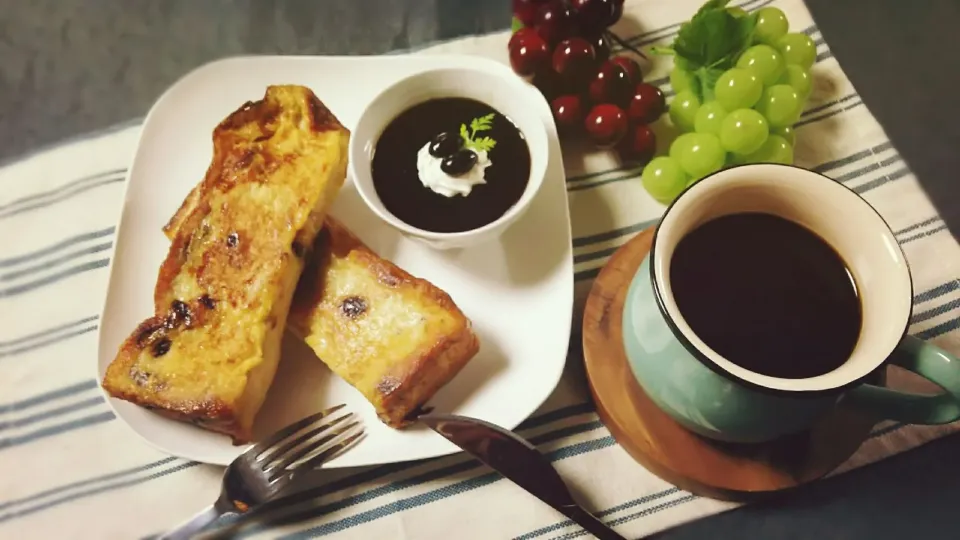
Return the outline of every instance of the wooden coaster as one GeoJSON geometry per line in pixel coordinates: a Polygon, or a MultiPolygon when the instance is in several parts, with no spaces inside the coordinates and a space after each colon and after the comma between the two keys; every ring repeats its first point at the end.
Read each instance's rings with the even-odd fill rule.
{"type": "MultiPolygon", "coordinates": [[[[735,444],[718,442],[697,435],[681,427],[654,404],[637,383],[627,363],[622,342],[622,312],[627,289],[641,262],[650,249],[653,236],[653,228],[640,233],[625,244],[614,254],[596,279],[586,304],[583,325],[583,343],[586,373],[599,416],[623,448],[643,466],[666,481],[695,494],[727,500],[743,500],[799,486],[824,476],[850,457],[868,436],[875,421],[848,410],[837,408],[807,431],[762,444],[735,444]]],[[[876,382],[883,378],[878,372],[876,382]]]]}

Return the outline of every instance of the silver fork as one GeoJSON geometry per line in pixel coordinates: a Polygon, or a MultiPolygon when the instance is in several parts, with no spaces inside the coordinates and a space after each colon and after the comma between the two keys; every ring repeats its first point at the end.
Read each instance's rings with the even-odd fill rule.
{"type": "Polygon", "coordinates": [[[176,528],[158,538],[165,540],[179,540],[192,538],[209,524],[226,514],[242,514],[274,497],[288,487],[296,471],[312,469],[350,447],[364,434],[358,420],[343,424],[354,417],[353,413],[348,412],[335,418],[329,418],[345,406],[341,404],[309,416],[277,431],[265,440],[249,448],[228,466],[223,477],[221,492],[216,502],[176,528]]]}

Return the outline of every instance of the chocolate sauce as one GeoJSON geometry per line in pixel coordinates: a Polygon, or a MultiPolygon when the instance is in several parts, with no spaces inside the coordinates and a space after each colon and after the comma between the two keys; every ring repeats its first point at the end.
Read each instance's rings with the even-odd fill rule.
{"type": "Polygon", "coordinates": [[[466,98],[438,98],[411,107],[390,122],[377,141],[371,166],[374,186],[381,201],[388,211],[409,225],[432,232],[460,232],[475,229],[493,222],[505,214],[521,197],[529,180],[531,158],[524,136],[511,120],[484,103],[466,98]],[[491,165],[485,169],[485,184],[475,185],[467,196],[445,197],[424,186],[419,177],[417,166],[417,153],[440,133],[449,132],[459,134],[461,123],[469,126],[472,119],[484,116],[496,112],[490,129],[479,134],[494,139],[497,143],[488,155],[491,165]]]}

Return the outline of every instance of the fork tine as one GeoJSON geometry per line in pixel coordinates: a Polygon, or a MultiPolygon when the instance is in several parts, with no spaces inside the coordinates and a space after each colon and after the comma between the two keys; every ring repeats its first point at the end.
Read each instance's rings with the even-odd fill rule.
{"type": "MultiPolygon", "coordinates": [[[[310,441],[306,444],[303,444],[302,447],[295,449],[286,456],[282,456],[278,453],[278,459],[274,467],[280,470],[285,469],[291,464],[321,447],[360,424],[357,420],[345,425],[314,441],[309,440],[314,436],[325,430],[333,424],[322,426],[313,432],[301,438],[301,441],[310,441]]],[[[345,416],[340,418],[346,418],[346,414],[345,416]]]]}
{"type": "Polygon", "coordinates": [[[277,431],[266,439],[260,442],[244,453],[255,459],[276,444],[297,431],[345,407],[345,404],[339,404],[301,419],[277,431]]]}
{"type": "Polygon", "coordinates": [[[362,426],[356,433],[339,441],[321,452],[298,465],[292,469],[274,469],[270,471],[270,477],[267,481],[272,481],[280,475],[303,469],[312,469],[344,451],[365,434],[362,426]]]}
{"type": "MultiPolygon", "coordinates": [[[[265,470],[275,467],[272,464],[282,460],[285,454],[289,453],[303,443],[308,441],[317,435],[332,428],[340,423],[353,417],[353,413],[349,412],[330,421],[322,424],[302,434],[297,433],[291,436],[276,448],[271,450],[267,456],[261,462],[261,468],[265,470]]],[[[311,446],[315,448],[315,445],[306,445],[308,451],[311,446]]]]}

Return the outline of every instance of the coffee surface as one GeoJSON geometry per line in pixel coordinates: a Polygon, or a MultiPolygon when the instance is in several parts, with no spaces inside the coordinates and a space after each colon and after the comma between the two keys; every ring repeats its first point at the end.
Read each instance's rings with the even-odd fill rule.
{"type": "Polygon", "coordinates": [[[840,255],[826,242],[803,226],[773,215],[760,213],[743,213],[720,217],[704,223],[686,235],[677,245],[670,264],[671,288],[682,317],[704,343],[726,359],[753,372],[781,378],[809,378],[830,372],[844,364],[855,347],[861,330],[861,307],[855,282],[840,255]]]}

